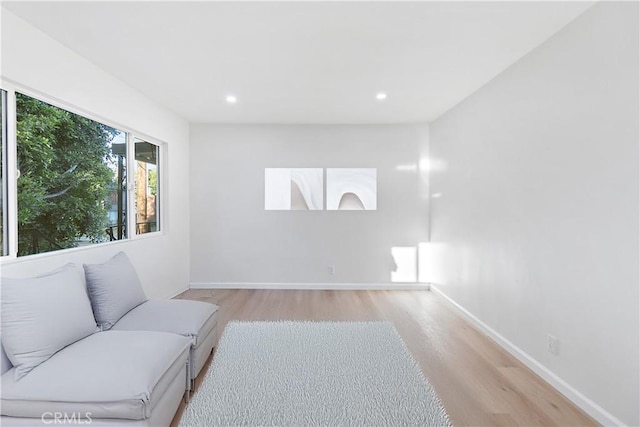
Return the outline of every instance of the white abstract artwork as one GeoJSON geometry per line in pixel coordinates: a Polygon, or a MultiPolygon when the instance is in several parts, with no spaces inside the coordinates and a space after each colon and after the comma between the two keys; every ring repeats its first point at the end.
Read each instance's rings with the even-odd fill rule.
{"type": "Polygon", "coordinates": [[[377,210],[377,169],[373,168],[327,168],[326,172],[327,186],[327,210],[377,210]]]}
{"type": "Polygon", "coordinates": [[[323,210],[323,168],[265,168],[265,210],[323,210]]]}

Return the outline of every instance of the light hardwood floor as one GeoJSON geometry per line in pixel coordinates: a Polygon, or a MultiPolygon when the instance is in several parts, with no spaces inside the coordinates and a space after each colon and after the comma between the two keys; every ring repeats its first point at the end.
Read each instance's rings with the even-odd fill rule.
{"type": "MultiPolygon", "coordinates": [[[[439,297],[428,291],[328,291],[306,290],[189,290],[177,297],[210,302],[219,305],[218,337],[229,320],[387,320],[393,323],[430,382],[438,393],[454,425],[459,426],[593,426],[598,424],[531,371],[495,343],[456,314],[439,297]]],[[[174,420],[175,425],[184,408],[182,404],[174,420]]],[[[202,373],[196,384],[196,388],[202,380],[202,373]]]]}

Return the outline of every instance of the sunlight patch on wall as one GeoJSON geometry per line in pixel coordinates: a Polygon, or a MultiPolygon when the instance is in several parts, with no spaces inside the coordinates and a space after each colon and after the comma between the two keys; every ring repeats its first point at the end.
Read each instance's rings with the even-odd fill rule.
{"type": "Polygon", "coordinates": [[[391,282],[396,283],[413,283],[417,282],[418,278],[417,247],[394,247],[390,250],[395,263],[395,271],[391,271],[391,282]]]}

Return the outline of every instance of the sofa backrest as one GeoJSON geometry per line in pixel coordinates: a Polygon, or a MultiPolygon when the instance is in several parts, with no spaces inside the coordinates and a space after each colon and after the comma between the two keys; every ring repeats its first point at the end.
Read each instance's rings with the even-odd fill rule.
{"type": "Polygon", "coordinates": [[[0,343],[0,374],[4,374],[7,371],[13,367],[6,354],[3,346],[0,343]]]}

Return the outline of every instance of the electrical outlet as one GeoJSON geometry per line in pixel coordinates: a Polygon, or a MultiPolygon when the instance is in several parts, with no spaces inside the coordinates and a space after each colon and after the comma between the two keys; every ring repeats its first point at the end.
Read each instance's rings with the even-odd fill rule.
{"type": "Polygon", "coordinates": [[[334,275],[335,273],[335,266],[333,265],[329,265],[328,268],[328,272],[330,275],[334,275]]]}
{"type": "Polygon", "coordinates": [[[558,353],[558,339],[554,336],[549,334],[547,337],[547,350],[552,354],[557,355],[558,353]]]}

